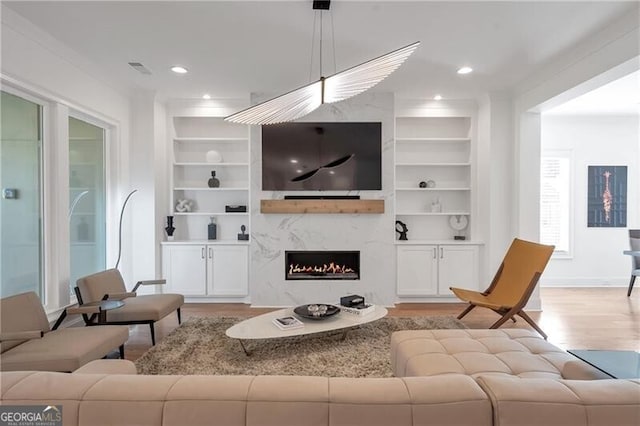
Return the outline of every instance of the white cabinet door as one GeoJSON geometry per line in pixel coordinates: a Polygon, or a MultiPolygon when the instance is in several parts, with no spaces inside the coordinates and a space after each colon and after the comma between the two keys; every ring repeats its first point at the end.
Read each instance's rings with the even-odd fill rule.
{"type": "Polygon", "coordinates": [[[424,246],[414,246],[398,247],[397,256],[397,289],[398,295],[407,296],[417,296],[438,295],[438,271],[437,246],[433,245],[426,245],[424,246]]]}
{"type": "Polygon", "coordinates": [[[206,247],[203,245],[172,245],[164,247],[163,254],[163,275],[167,282],[167,292],[173,292],[189,296],[206,296],[206,278],[207,270],[206,247]]]}
{"type": "Polygon", "coordinates": [[[218,296],[246,296],[248,293],[248,246],[207,246],[208,265],[209,269],[207,286],[209,295],[218,296]]]}
{"type": "Polygon", "coordinates": [[[438,294],[445,296],[454,296],[448,287],[456,287],[479,291],[478,260],[478,246],[453,245],[449,246],[440,244],[438,252],[439,261],[438,286],[438,294]]]}

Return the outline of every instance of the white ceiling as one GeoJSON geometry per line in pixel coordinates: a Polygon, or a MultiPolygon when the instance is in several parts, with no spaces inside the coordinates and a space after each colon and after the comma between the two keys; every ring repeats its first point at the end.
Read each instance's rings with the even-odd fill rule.
{"type": "MultiPolygon", "coordinates": [[[[311,1],[261,1],[157,2],[153,1],[29,2],[2,2],[95,64],[114,80],[128,87],[156,90],[161,98],[197,98],[207,91],[214,98],[246,98],[250,92],[280,93],[306,84],[318,77],[316,52],[316,70],[310,77],[311,46],[314,18],[311,1]],[[151,76],[140,75],[126,64],[138,60],[153,72],[151,76]],[[180,76],[168,71],[176,63],[190,69],[189,74],[180,76]]],[[[331,7],[335,37],[337,72],[420,39],[422,45],[406,63],[375,89],[393,92],[400,98],[424,98],[439,93],[449,99],[473,98],[489,91],[509,90],[583,39],[594,34],[628,13],[637,13],[638,3],[633,1],[571,2],[464,2],[333,1],[331,7]],[[476,72],[464,77],[454,73],[462,65],[472,66],[476,72]]],[[[333,73],[332,53],[324,59],[325,76],[333,73]]],[[[331,25],[325,25],[325,47],[331,44],[331,25]]],[[[325,24],[330,23],[329,15],[325,12],[325,24]]]]}
{"type": "Polygon", "coordinates": [[[613,81],[594,90],[556,107],[544,112],[545,114],[556,115],[619,115],[640,114],[640,71],[636,71],[624,77],[613,81]]]}

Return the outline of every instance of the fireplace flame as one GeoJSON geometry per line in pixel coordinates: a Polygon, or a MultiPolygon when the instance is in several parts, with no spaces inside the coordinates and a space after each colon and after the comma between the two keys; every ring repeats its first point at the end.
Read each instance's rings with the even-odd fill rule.
{"type": "Polygon", "coordinates": [[[295,264],[296,265],[290,264],[289,267],[289,275],[292,275],[296,273],[314,273],[321,274],[330,273],[339,274],[354,273],[355,271],[351,268],[346,265],[338,265],[331,261],[328,265],[324,264],[321,266],[311,266],[295,264]]]}

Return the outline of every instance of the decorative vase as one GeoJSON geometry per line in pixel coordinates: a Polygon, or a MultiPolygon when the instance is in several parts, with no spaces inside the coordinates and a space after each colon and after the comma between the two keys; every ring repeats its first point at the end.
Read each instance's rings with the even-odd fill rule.
{"type": "Polygon", "coordinates": [[[210,222],[208,225],[208,239],[211,240],[215,240],[217,237],[217,226],[215,222],[215,218],[214,217],[210,217],[210,222]]]}
{"type": "Polygon", "coordinates": [[[167,216],[167,227],[165,227],[165,230],[167,234],[168,240],[171,241],[173,240],[173,234],[176,228],[173,225],[174,216],[167,216]]]}
{"type": "Polygon", "coordinates": [[[219,151],[213,150],[211,150],[206,153],[206,161],[209,163],[221,163],[223,160],[223,158],[219,151]]]}
{"type": "Polygon", "coordinates": [[[216,173],[215,171],[211,171],[211,177],[208,181],[208,186],[211,188],[217,188],[220,186],[220,182],[219,179],[216,178],[216,173]]]}

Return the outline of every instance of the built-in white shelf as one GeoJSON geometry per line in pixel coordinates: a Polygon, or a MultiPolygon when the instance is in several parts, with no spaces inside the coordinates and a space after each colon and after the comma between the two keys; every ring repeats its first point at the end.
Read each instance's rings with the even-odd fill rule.
{"type": "Polygon", "coordinates": [[[250,139],[246,138],[234,137],[181,137],[179,138],[174,138],[175,143],[176,142],[217,142],[237,142],[242,141],[246,142],[250,139]]]}
{"type": "Polygon", "coordinates": [[[174,212],[173,215],[178,216],[247,216],[250,214],[247,212],[174,212]]]}
{"type": "Polygon", "coordinates": [[[396,212],[397,217],[398,216],[447,216],[456,215],[467,216],[471,214],[468,212],[459,212],[453,211],[451,212],[436,212],[438,213],[432,212],[396,212]]]}
{"type": "Polygon", "coordinates": [[[421,167],[425,166],[434,167],[466,167],[471,165],[471,163],[466,162],[468,163],[396,163],[396,166],[403,167],[414,167],[416,166],[421,167]]]}
{"type": "MultiPolygon", "coordinates": [[[[441,244],[450,243],[457,234],[449,225],[449,216],[463,216],[471,219],[473,180],[472,168],[473,160],[471,118],[466,116],[440,117],[404,117],[400,116],[396,118],[395,169],[395,197],[394,201],[395,217],[407,226],[409,239],[421,241],[425,244],[441,244]],[[418,187],[422,182],[435,183],[432,187],[418,187]]],[[[468,229],[462,234],[469,236],[470,230],[468,229]]]]}
{"type": "Polygon", "coordinates": [[[217,187],[219,188],[197,187],[175,187],[174,190],[177,191],[233,191],[248,191],[248,187],[227,187],[223,188],[217,187]]]}
{"type": "Polygon", "coordinates": [[[173,164],[176,166],[195,166],[202,167],[200,166],[213,167],[232,167],[247,166],[250,164],[245,162],[239,163],[219,163],[197,162],[177,162],[173,164]]]}
{"type": "Polygon", "coordinates": [[[470,141],[470,138],[446,138],[428,137],[423,138],[396,138],[396,142],[416,142],[420,143],[439,142],[466,142],[470,141]]]}
{"type": "Polygon", "coordinates": [[[470,188],[466,187],[467,188],[421,188],[417,187],[419,188],[397,188],[396,191],[428,191],[426,192],[435,191],[470,191],[470,188]]]}
{"type": "Polygon", "coordinates": [[[234,240],[223,240],[217,239],[215,240],[184,240],[164,241],[160,243],[163,245],[249,245],[251,241],[241,240],[242,241],[234,240]]]}
{"type": "Polygon", "coordinates": [[[394,243],[396,245],[455,245],[481,245],[484,243],[480,241],[466,240],[448,240],[439,239],[435,240],[395,240],[394,243]]]}

